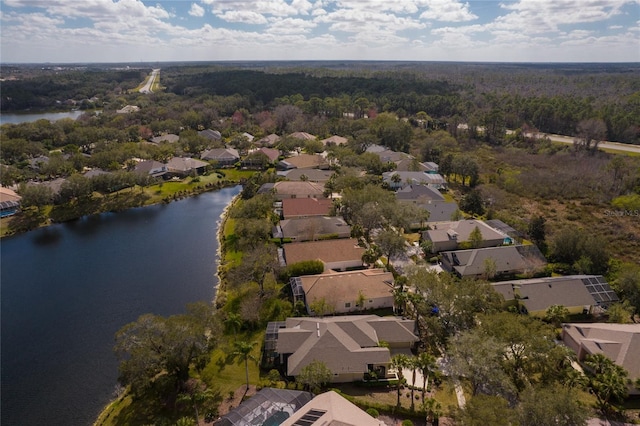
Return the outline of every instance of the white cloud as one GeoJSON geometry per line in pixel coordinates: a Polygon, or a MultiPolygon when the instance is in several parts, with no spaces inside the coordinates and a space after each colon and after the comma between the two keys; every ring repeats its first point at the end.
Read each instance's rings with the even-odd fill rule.
{"type": "Polygon", "coordinates": [[[199,17],[203,17],[205,12],[204,8],[201,6],[195,3],[191,4],[191,8],[188,12],[190,16],[199,17]]]}
{"type": "Polygon", "coordinates": [[[312,6],[308,1],[304,0],[294,1],[290,4],[283,0],[259,0],[255,1],[237,0],[215,0],[210,3],[213,6],[214,14],[218,15],[227,12],[254,12],[262,15],[279,16],[292,16],[302,14],[306,15],[311,10],[312,6]]]}
{"type": "Polygon", "coordinates": [[[469,8],[469,3],[461,3],[457,1],[443,0],[427,0],[426,4],[429,8],[420,15],[420,19],[441,21],[446,22],[463,22],[477,19],[479,17],[472,13],[469,8]]]}
{"type": "Polygon", "coordinates": [[[270,34],[279,34],[283,35],[288,34],[292,34],[309,33],[312,29],[316,27],[316,23],[309,20],[290,18],[286,18],[284,19],[276,19],[272,20],[266,32],[270,34]]]}
{"type": "Polygon", "coordinates": [[[236,22],[256,25],[265,24],[269,21],[262,15],[258,13],[251,11],[227,11],[223,13],[218,15],[219,18],[228,22],[236,22]]]}

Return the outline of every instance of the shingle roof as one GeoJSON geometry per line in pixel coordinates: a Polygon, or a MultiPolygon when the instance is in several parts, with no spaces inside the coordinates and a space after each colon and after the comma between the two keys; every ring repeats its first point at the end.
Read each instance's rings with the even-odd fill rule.
{"type": "Polygon", "coordinates": [[[333,201],[331,199],[321,198],[291,198],[291,199],[282,199],[283,217],[288,218],[299,216],[327,216],[329,213],[333,205],[333,201]]]}
{"type": "Polygon", "coordinates": [[[285,195],[314,195],[319,198],[323,198],[324,188],[324,184],[305,181],[279,181],[274,184],[273,188],[276,194],[285,195]]]}
{"type": "MultiPolygon", "coordinates": [[[[590,354],[603,354],[628,371],[629,377],[633,379],[640,378],[640,324],[606,324],[602,323],[586,324],[563,324],[563,340],[567,341],[566,336],[568,336],[590,354]]],[[[578,348],[572,347],[576,351],[578,348]]]]}
{"type": "Polygon", "coordinates": [[[317,137],[313,135],[306,132],[295,132],[288,135],[291,137],[304,140],[315,140],[316,138],[317,137]]]}
{"type": "Polygon", "coordinates": [[[393,275],[389,272],[373,269],[359,271],[341,272],[309,276],[301,276],[299,279],[304,290],[307,304],[311,304],[317,300],[324,299],[331,305],[349,302],[355,302],[361,293],[366,299],[379,299],[392,297],[393,275]]]}
{"type": "Polygon", "coordinates": [[[395,194],[398,200],[415,200],[419,202],[433,201],[435,200],[440,201],[444,201],[444,196],[438,190],[431,187],[425,185],[415,184],[409,184],[398,190],[395,194]]]}
{"type": "Polygon", "coordinates": [[[167,164],[167,168],[169,171],[180,172],[188,172],[195,169],[202,168],[208,166],[208,163],[197,159],[185,157],[174,157],[169,160],[167,164]]]}
{"type": "Polygon", "coordinates": [[[433,225],[434,229],[428,230],[423,233],[424,236],[433,242],[448,241],[454,237],[459,243],[469,240],[470,235],[476,227],[481,231],[483,241],[493,240],[500,241],[504,240],[505,235],[492,228],[482,221],[473,219],[466,220],[441,222],[433,225]]]}
{"type": "Polygon", "coordinates": [[[206,130],[198,131],[199,135],[206,138],[210,140],[219,140],[223,137],[219,131],[210,129],[204,129],[206,130]]]}
{"type": "Polygon", "coordinates": [[[286,328],[278,330],[278,335],[276,351],[282,354],[292,354],[288,359],[287,374],[294,376],[298,374],[302,368],[315,360],[319,360],[325,363],[334,374],[363,373],[367,371],[367,364],[384,364],[390,362],[390,353],[388,348],[378,347],[379,341],[375,327],[378,321],[396,322],[396,335],[405,337],[404,342],[415,342],[419,338],[407,329],[405,323],[395,318],[383,318],[373,315],[354,315],[323,318],[287,318],[286,323],[286,328]],[[304,338],[304,342],[299,342],[304,338]]]}
{"type": "Polygon", "coordinates": [[[334,135],[330,137],[322,140],[323,145],[327,145],[328,143],[338,145],[342,145],[347,143],[348,139],[344,137],[335,135],[334,135]]]}
{"type": "Polygon", "coordinates": [[[312,260],[320,260],[326,263],[355,261],[361,259],[366,249],[357,245],[357,240],[350,238],[348,239],[326,240],[285,244],[283,247],[287,264],[291,264],[303,261],[312,260]]]}
{"type": "Polygon", "coordinates": [[[237,150],[232,148],[217,148],[213,149],[207,150],[202,153],[201,158],[207,160],[220,160],[224,159],[231,160],[239,159],[240,156],[237,150]]]}
{"type": "Polygon", "coordinates": [[[18,202],[21,200],[21,196],[11,189],[6,187],[0,186],[0,202],[18,202]]]}
{"type": "Polygon", "coordinates": [[[497,274],[530,270],[534,271],[539,269],[546,264],[546,260],[535,245],[530,245],[526,246],[520,245],[506,246],[467,250],[447,251],[441,253],[452,264],[455,271],[462,276],[474,276],[483,274],[485,270],[485,260],[490,258],[494,260],[496,265],[496,272],[497,274]]]}
{"type": "MultiPolygon", "coordinates": [[[[576,275],[558,277],[548,277],[500,282],[492,284],[495,290],[503,295],[506,300],[513,300],[517,294],[521,303],[531,312],[543,311],[554,305],[561,305],[566,307],[595,306],[600,304],[591,293],[587,285],[592,277],[597,278],[596,276],[576,275]]],[[[605,283],[606,287],[612,292],[611,288],[605,283]]]]}
{"type": "Polygon", "coordinates": [[[291,181],[300,181],[302,176],[304,175],[307,181],[316,182],[327,182],[334,173],[335,172],[331,170],[311,169],[291,169],[293,170],[281,171],[277,172],[278,175],[283,176],[287,179],[291,181]]]}
{"type": "Polygon", "coordinates": [[[173,143],[179,141],[179,136],[174,134],[166,134],[164,135],[158,136],[151,139],[152,143],[160,143],[164,141],[171,143],[173,143]]]}
{"type": "Polygon", "coordinates": [[[384,426],[385,423],[371,416],[361,409],[344,398],[334,391],[328,391],[317,396],[282,423],[282,426],[294,426],[309,425],[311,421],[316,421],[312,424],[331,426],[384,426]]]}
{"type": "Polygon", "coordinates": [[[312,240],[330,234],[335,234],[343,238],[349,236],[351,229],[342,218],[338,217],[320,216],[311,217],[287,219],[282,220],[277,228],[282,233],[282,237],[287,238],[294,238],[298,240],[312,240]]]}
{"type": "Polygon", "coordinates": [[[287,164],[287,168],[310,169],[322,167],[328,165],[327,161],[320,155],[300,154],[300,155],[289,157],[281,161],[281,163],[287,164]]]}
{"type": "Polygon", "coordinates": [[[264,145],[268,145],[270,146],[276,143],[280,140],[280,136],[279,136],[275,134],[271,134],[269,135],[264,137],[258,140],[257,143],[264,145]]]}

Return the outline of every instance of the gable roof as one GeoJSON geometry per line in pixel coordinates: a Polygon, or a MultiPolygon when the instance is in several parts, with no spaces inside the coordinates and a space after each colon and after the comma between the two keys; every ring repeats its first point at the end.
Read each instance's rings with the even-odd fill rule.
{"type": "Polygon", "coordinates": [[[395,171],[411,171],[430,172],[436,173],[437,169],[435,170],[431,167],[424,163],[420,162],[414,157],[407,158],[403,158],[395,162],[396,166],[395,171]]]}
{"type": "Polygon", "coordinates": [[[526,307],[529,312],[543,311],[554,305],[561,305],[567,307],[592,306],[601,305],[605,306],[618,299],[614,292],[601,276],[573,275],[561,277],[548,277],[492,283],[493,288],[504,296],[505,300],[513,300],[517,295],[520,302],[526,307]]]}
{"type": "Polygon", "coordinates": [[[347,302],[356,301],[361,293],[367,299],[376,299],[392,297],[393,276],[392,273],[377,269],[358,270],[360,271],[338,272],[318,275],[297,277],[305,293],[306,301],[308,305],[312,304],[315,300],[325,299],[330,305],[347,302]]]}
{"type": "Polygon", "coordinates": [[[279,329],[276,347],[277,352],[283,354],[291,354],[287,363],[287,374],[293,376],[298,375],[301,369],[315,360],[321,360],[335,374],[344,374],[363,373],[367,371],[367,364],[384,364],[390,362],[390,353],[388,348],[378,346],[380,342],[376,327],[383,325],[394,327],[397,341],[410,342],[418,341],[418,337],[413,334],[413,325],[408,329],[408,324],[393,317],[386,317],[382,318],[374,315],[355,315],[321,318],[286,318],[286,328],[279,329]]]}
{"type": "Polygon", "coordinates": [[[165,173],[166,173],[167,169],[165,164],[154,160],[144,160],[139,162],[135,166],[134,171],[140,173],[146,174],[150,174],[155,177],[160,176],[165,173]]]}
{"type": "MultiPolygon", "coordinates": [[[[620,324],[605,323],[581,324],[563,324],[563,340],[567,343],[567,335],[572,340],[580,345],[580,348],[590,354],[603,354],[628,371],[629,377],[633,379],[640,378],[640,325],[636,324],[620,324]]],[[[577,353],[579,348],[572,347],[577,353]]]]}
{"type": "Polygon", "coordinates": [[[21,200],[21,196],[11,189],[3,186],[0,186],[0,202],[13,202],[17,203],[21,200]]]}
{"type": "Polygon", "coordinates": [[[318,395],[282,423],[282,426],[298,426],[314,424],[332,426],[384,426],[385,423],[376,419],[334,391],[329,391],[318,395]]]}
{"type": "MultiPolygon", "coordinates": [[[[278,237],[274,233],[274,237],[291,238],[299,240],[313,240],[321,236],[334,234],[342,238],[350,236],[351,228],[341,217],[317,216],[311,217],[303,217],[281,220],[277,228],[278,237]]],[[[314,200],[312,199],[303,199],[306,200],[314,200]]]]}
{"type": "Polygon", "coordinates": [[[320,260],[325,263],[341,262],[361,260],[362,256],[365,252],[365,248],[357,246],[357,240],[351,238],[347,239],[328,240],[284,244],[283,246],[285,257],[287,264],[291,264],[303,261],[312,260],[320,260]]]}
{"type": "Polygon", "coordinates": [[[328,216],[333,206],[333,202],[331,199],[323,198],[286,198],[282,200],[282,205],[283,217],[287,218],[307,216],[328,216]]]}
{"type": "Polygon", "coordinates": [[[537,247],[533,245],[515,245],[511,246],[506,246],[476,249],[451,251],[447,251],[440,253],[460,276],[475,276],[483,274],[485,270],[485,259],[494,259],[496,266],[496,273],[500,274],[530,270],[535,271],[546,265],[546,260],[537,247]]]}

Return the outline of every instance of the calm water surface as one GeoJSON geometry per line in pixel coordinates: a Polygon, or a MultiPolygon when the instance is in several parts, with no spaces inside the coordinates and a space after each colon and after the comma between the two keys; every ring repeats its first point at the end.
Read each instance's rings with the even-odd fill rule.
{"type": "Polygon", "coordinates": [[[43,118],[52,121],[54,121],[65,118],[69,118],[76,119],[85,112],[90,112],[92,111],[73,110],[75,111],[63,112],[40,113],[32,114],[0,114],[0,125],[9,123],[18,124],[24,122],[33,122],[43,118]]]}
{"type": "Polygon", "coordinates": [[[112,350],[115,331],[145,312],[166,315],[183,313],[187,303],[214,298],[217,222],[224,208],[241,189],[237,186],[164,205],[159,205],[85,218],[75,222],[57,225],[2,240],[0,244],[1,290],[1,421],[2,426],[21,425],[90,425],[104,405],[111,399],[117,379],[117,360],[112,350]]]}

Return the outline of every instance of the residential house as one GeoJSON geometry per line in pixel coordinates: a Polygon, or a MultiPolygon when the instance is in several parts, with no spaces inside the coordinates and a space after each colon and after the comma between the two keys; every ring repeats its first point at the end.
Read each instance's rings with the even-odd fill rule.
{"type": "Polygon", "coordinates": [[[253,135],[247,132],[243,132],[241,136],[242,136],[246,138],[248,142],[253,142],[255,138],[253,135]]]}
{"type": "Polygon", "coordinates": [[[241,160],[241,165],[243,168],[256,169],[264,169],[275,163],[279,157],[280,154],[278,150],[262,147],[262,148],[250,150],[247,156],[241,160]]]}
{"type": "Polygon", "coordinates": [[[315,154],[314,155],[308,154],[298,154],[300,155],[285,158],[277,163],[275,167],[279,170],[304,169],[329,169],[329,164],[323,156],[315,154]]]}
{"type": "Polygon", "coordinates": [[[343,145],[347,144],[348,140],[347,138],[340,136],[334,135],[330,137],[322,140],[321,142],[326,146],[337,145],[343,145]]]}
{"type": "Polygon", "coordinates": [[[35,157],[28,160],[29,164],[29,167],[35,170],[39,170],[42,165],[48,163],[50,159],[48,156],[41,155],[36,157],[35,157]]]}
{"type": "Polygon", "coordinates": [[[371,372],[375,372],[378,378],[397,378],[395,372],[390,371],[392,353],[407,353],[419,338],[414,333],[416,321],[402,319],[395,317],[381,317],[373,315],[353,315],[321,318],[287,318],[285,322],[269,323],[265,340],[265,354],[268,359],[274,360],[275,365],[282,368],[286,375],[292,377],[298,376],[304,367],[315,361],[323,362],[332,373],[332,383],[341,383],[362,380],[371,372]]]}
{"type": "Polygon", "coordinates": [[[324,184],[305,181],[279,181],[279,182],[263,184],[258,191],[258,193],[274,193],[275,199],[280,201],[289,198],[326,198],[324,195],[324,184]]]}
{"type": "Polygon", "coordinates": [[[281,426],[322,425],[345,426],[385,426],[384,422],[373,417],[334,391],[329,391],[318,395],[282,423],[281,426]]]}
{"type": "Polygon", "coordinates": [[[392,189],[398,189],[403,187],[408,184],[419,184],[432,186],[437,189],[442,189],[446,188],[446,180],[439,174],[411,171],[392,171],[383,173],[383,181],[392,189]]]}
{"type": "Polygon", "coordinates": [[[588,323],[563,324],[562,337],[564,344],[576,353],[578,360],[582,361],[588,355],[602,354],[627,371],[631,380],[640,379],[640,324],[588,323]]]}
{"type": "Polygon", "coordinates": [[[95,169],[92,169],[87,171],[82,175],[87,178],[92,178],[98,176],[109,174],[113,173],[97,168],[95,169]]]}
{"type": "Polygon", "coordinates": [[[506,246],[441,252],[443,269],[449,272],[453,272],[462,277],[470,276],[475,277],[484,275],[491,269],[491,273],[497,276],[539,272],[546,264],[546,260],[535,245],[512,245],[506,246]],[[495,268],[487,268],[492,263],[495,268]]]}
{"type": "Polygon", "coordinates": [[[198,131],[198,135],[203,137],[211,141],[219,141],[223,138],[220,132],[216,130],[208,129],[204,129],[206,130],[198,131]]]}
{"type": "Polygon", "coordinates": [[[426,223],[437,222],[450,221],[452,217],[458,210],[458,204],[452,201],[446,201],[444,196],[435,188],[427,185],[409,184],[395,192],[397,201],[404,203],[411,203],[429,212],[429,217],[426,223]]]}
{"type": "Polygon", "coordinates": [[[168,171],[166,164],[153,160],[144,160],[139,162],[135,165],[134,170],[137,173],[148,175],[152,177],[161,177],[165,175],[168,171]]]}
{"type": "Polygon", "coordinates": [[[257,141],[257,144],[264,146],[272,146],[276,145],[279,141],[281,137],[275,134],[271,134],[262,138],[257,141]]]}
{"type": "Polygon", "coordinates": [[[263,388],[255,394],[227,413],[214,422],[214,426],[264,425],[280,425],[285,420],[291,417],[313,399],[314,395],[308,392],[287,389],[263,388]]]}
{"type": "Polygon", "coordinates": [[[305,305],[309,314],[314,315],[312,307],[314,303],[323,299],[330,308],[331,313],[343,314],[371,309],[382,309],[387,308],[392,309],[394,305],[393,286],[394,281],[392,272],[386,272],[380,269],[368,269],[359,271],[339,272],[325,274],[295,277],[290,279],[290,284],[295,301],[302,301],[305,305]]]}
{"type": "Polygon", "coordinates": [[[18,212],[20,206],[21,196],[11,189],[6,187],[0,186],[0,217],[10,216],[18,212]]]}
{"type": "Polygon", "coordinates": [[[466,220],[441,222],[431,224],[432,229],[422,232],[422,239],[425,241],[430,241],[432,246],[432,253],[437,253],[441,251],[456,250],[462,247],[467,248],[471,248],[470,236],[477,227],[481,234],[481,240],[477,242],[477,248],[493,247],[512,243],[511,238],[504,234],[492,228],[482,221],[473,219],[466,220]]]}
{"type": "Polygon", "coordinates": [[[434,169],[426,164],[421,162],[413,156],[409,156],[411,157],[401,159],[401,160],[395,162],[396,166],[394,171],[414,171],[428,173],[438,173],[434,169]]]}
{"type": "Polygon", "coordinates": [[[179,141],[179,136],[174,134],[166,134],[155,137],[154,136],[151,140],[152,143],[160,144],[162,142],[175,143],[179,141]]]}
{"type": "Polygon", "coordinates": [[[283,245],[284,256],[286,264],[289,265],[304,261],[315,260],[319,260],[323,262],[325,266],[325,270],[342,270],[360,268],[363,266],[362,256],[366,250],[362,247],[358,246],[357,240],[351,238],[347,239],[341,239],[303,242],[296,242],[283,245]]]}
{"type": "Polygon", "coordinates": [[[63,178],[57,178],[52,180],[40,182],[35,182],[29,185],[41,185],[50,188],[52,192],[54,195],[58,195],[60,193],[62,186],[66,181],[67,183],[67,179],[63,178]]]}
{"type": "Polygon", "coordinates": [[[319,216],[328,216],[333,206],[333,201],[325,198],[287,198],[282,200],[282,215],[283,219],[289,219],[310,217],[319,216]]]}
{"type": "Polygon", "coordinates": [[[497,230],[510,237],[514,241],[521,241],[523,237],[521,233],[514,228],[502,221],[497,219],[485,220],[485,223],[491,227],[497,230]]]}
{"type": "MultiPolygon", "coordinates": [[[[279,224],[273,228],[273,238],[285,238],[294,241],[306,241],[322,239],[341,238],[350,238],[351,228],[341,217],[317,216],[313,217],[304,217],[281,220],[279,224]]],[[[303,199],[307,201],[313,199],[303,199]]]]}
{"type": "Polygon", "coordinates": [[[166,166],[169,174],[173,176],[183,177],[195,174],[199,175],[203,174],[210,165],[207,162],[192,158],[184,157],[173,157],[168,162],[166,166]]]}
{"type": "Polygon", "coordinates": [[[136,112],[140,110],[140,108],[139,106],[131,105],[127,105],[121,109],[117,110],[116,113],[121,114],[128,114],[136,112]]]}
{"type": "Polygon", "coordinates": [[[316,136],[313,135],[306,132],[294,132],[289,135],[290,137],[302,140],[316,140],[316,136]]]}
{"type": "Polygon", "coordinates": [[[517,305],[520,310],[534,316],[544,317],[548,308],[554,305],[563,305],[571,314],[600,312],[618,300],[617,295],[602,276],[576,275],[557,277],[548,277],[520,280],[498,282],[492,284],[493,288],[504,297],[508,303],[517,305]]]}
{"type": "Polygon", "coordinates": [[[335,172],[331,170],[311,169],[292,169],[290,170],[277,172],[278,175],[284,177],[288,180],[293,181],[307,181],[320,183],[324,183],[328,181],[335,172]]]}
{"type": "Polygon", "coordinates": [[[207,161],[215,161],[219,167],[233,167],[240,160],[240,156],[237,150],[232,148],[215,148],[204,151],[201,156],[201,159],[207,161]]]}

